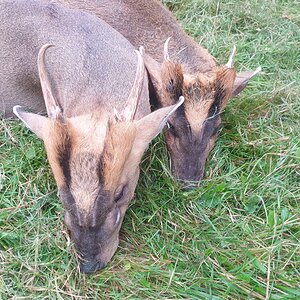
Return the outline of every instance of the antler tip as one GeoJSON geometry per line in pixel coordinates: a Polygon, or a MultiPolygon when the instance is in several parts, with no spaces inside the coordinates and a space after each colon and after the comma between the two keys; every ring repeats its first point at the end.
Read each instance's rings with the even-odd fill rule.
{"type": "Polygon", "coordinates": [[[168,37],[165,42],[164,45],[164,59],[168,61],[170,60],[169,54],[168,51],[169,46],[169,42],[171,38],[172,37],[168,37]]]}
{"type": "Polygon", "coordinates": [[[237,45],[234,45],[232,50],[228,61],[226,65],[224,65],[228,68],[233,68],[234,66],[234,58],[236,54],[237,49],[236,46],[237,45]]]}

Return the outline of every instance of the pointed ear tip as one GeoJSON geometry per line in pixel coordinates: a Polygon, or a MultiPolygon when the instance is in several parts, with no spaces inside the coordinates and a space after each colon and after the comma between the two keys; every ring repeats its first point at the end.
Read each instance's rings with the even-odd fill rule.
{"type": "Polygon", "coordinates": [[[251,74],[249,79],[253,78],[253,77],[262,71],[262,69],[260,65],[259,68],[258,66],[256,70],[251,73],[253,74],[251,74]]]}
{"type": "Polygon", "coordinates": [[[254,73],[256,74],[262,71],[262,67],[260,65],[255,71],[254,73]]]}
{"type": "Polygon", "coordinates": [[[22,109],[23,108],[19,105],[17,105],[13,107],[13,113],[17,116],[18,116],[20,112],[22,109]]]}

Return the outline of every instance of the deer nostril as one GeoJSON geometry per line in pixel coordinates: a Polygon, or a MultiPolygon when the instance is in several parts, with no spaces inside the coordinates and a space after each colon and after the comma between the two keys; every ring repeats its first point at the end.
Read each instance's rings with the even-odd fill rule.
{"type": "Polygon", "coordinates": [[[81,263],[80,266],[80,272],[90,274],[88,273],[92,273],[102,269],[106,266],[106,264],[101,262],[95,261],[86,261],[88,262],[81,263]]]}

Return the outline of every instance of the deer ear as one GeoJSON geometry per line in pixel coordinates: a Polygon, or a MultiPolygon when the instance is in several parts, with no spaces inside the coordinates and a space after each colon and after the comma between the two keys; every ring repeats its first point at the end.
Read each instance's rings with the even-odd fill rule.
{"type": "Polygon", "coordinates": [[[251,79],[252,78],[258,73],[261,71],[261,67],[259,67],[254,71],[247,71],[245,72],[237,73],[233,89],[232,96],[237,96],[247,85],[251,79]]]}
{"type": "Polygon", "coordinates": [[[30,113],[24,111],[21,106],[14,106],[13,111],[16,116],[22,121],[27,128],[33,132],[40,138],[44,140],[48,138],[51,124],[52,124],[51,120],[46,117],[41,116],[36,114],[30,113]]]}
{"type": "Polygon", "coordinates": [[[145,65],[156,93],[159,103],[159,107],[169,106],[176,103],[177,99],[182,95],[183,81],[184,80],[183,73],[181,65],[175,63],[168,59],[165,59],[161,65],[155,60],[148,55],[145,55],[145,65]]]}
{"type": "Polygon", "coordinates": [[[150,56],[146,54],[144,54],[144,62],[148,73],[150,77],[152,83],[156,90],[160,91],[162,87],[161,76],[161,64],[159,63],[154,59],[150,56]]]}
{"type": "Polygon", "coordinates": [[[231,97],[234,84],[236,76],[236,73],[234,68],[221,67],[217,72],[216,74],[215,89],[214,103],[216,108],[218,112],[221,112],[225,107],[226,106],[229,99],[231,97]]]}
{"type": "Polygon", "coordinates": [[[180,96],[178,103],[174,105],[162,108],[159,109],[141,119],[137,121],[136,120],[137,135],[134,146],[141,151],[144,152],[148,145],[162,130],[171,115],[182,105],[184,101],[184,97],[180,96]]]}

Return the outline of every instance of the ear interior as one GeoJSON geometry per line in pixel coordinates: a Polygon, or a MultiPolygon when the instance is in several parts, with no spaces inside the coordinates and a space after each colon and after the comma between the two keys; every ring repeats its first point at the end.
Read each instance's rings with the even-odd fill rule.
{"type": "Polygon", "coordinates": [[[15,106],[13,109],[14,114],[22,121],[27,128],[33,132],[40,138],[44,140],[48,137],[49,131],[49,129],[51,125],[51,121],[47,118],[46,117],[24,111],[21,106],[15,106]]]}
{"type": "Polygon", "coordinates": [[[136,122],[137,132],[137,136],[135,142],[135,146],[143,151],[147,148],[148,144],[160,133],[171,115],[178,109],[178,107],[182,105],[185,99],[181,96],[178,102],[174,105],[166,107],[161,108],[148,115],[141,119],[136,122]]]}
{"type": "Polygon", "coordinates": [[[254,71],[250,71],[242,72],[238,73],[235,80],[233,89],[232,94],[232,96],[236,96],[246,87],[249,82],[255,75],[261,71],[261,67],[259,67],[254,71]]]}

